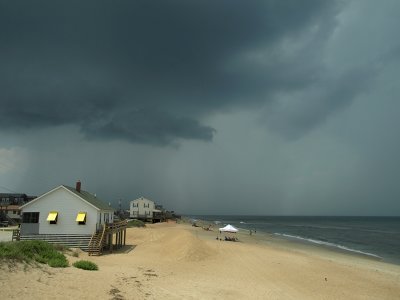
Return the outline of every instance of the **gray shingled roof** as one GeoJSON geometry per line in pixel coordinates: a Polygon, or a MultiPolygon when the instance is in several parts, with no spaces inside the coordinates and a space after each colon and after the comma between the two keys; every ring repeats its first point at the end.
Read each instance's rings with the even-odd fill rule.
{"type": "Polygon", "coordinates": [[[99,209],[104,210],[114,210],[114,208],[110,206],[104,201],[103,201],[90,193],[86,191],[82,190],[79,193],[75,188],[64,185],[63,186],[72,192],[86,201],[93,205],[99,209]]]}

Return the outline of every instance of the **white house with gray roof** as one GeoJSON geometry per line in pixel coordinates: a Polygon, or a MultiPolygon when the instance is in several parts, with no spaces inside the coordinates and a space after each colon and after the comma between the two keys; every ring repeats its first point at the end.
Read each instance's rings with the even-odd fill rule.
{"type": "Polygon", "coordinates": [[[22,210],[21,237],[29,235],[91,235],[104,224],[113,222],[114,209],[106,203],[87,191],[81,190],[81,182],[78,181],[75,188],[63,185],[59,186],[29,202],[21,207],[22,210]]]}
{"type": "Polygon", "coordinates": [[[154,212],[159,212],[161,211],[157,209],[156,210],[154,201],[142,197],[139,198],[131,201],[130,204],[130,218],[143,220],[146,221],[152,221],[154,212]]]}

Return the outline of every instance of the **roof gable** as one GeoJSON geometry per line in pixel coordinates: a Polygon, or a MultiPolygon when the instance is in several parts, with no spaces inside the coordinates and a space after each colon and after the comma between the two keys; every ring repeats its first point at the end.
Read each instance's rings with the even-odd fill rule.
{"type": "Polygon", "coordinates": [[[140,197],[140,198],[130,201],[133,202],[144,201],[153,202],[154,204],[154,201],[146,198],[144,197],[140,197]]]}
{"type": "Polygon", "coordinates": [[[76,196],[80,199],[88,203],[94,207],[99,210],[103,210],[114,211],[114,208],[110,206],[105,202],[93,195],[86,191],[82,190],[79,192],[75,189],[71,187],[63,185],[61,185],[44,194],[25,204],[19,208],[23,208],[32,204],[51,193],[61,188],[68,190],[70,192],[76,196]]]}
{"type": "Polygon", "coordinates": [[[59,186],[43,194],[29,202],[24,204],[25,205],[20,206],[21,209],[26,207],[29,206],[42,198],[55,191],[63,187],[64,186],[59,186]]]}
{"type": "Polygon", "coordinates": [[[88,202],[88,203],[101,210],[115,210],[105,202],[90,193],[86,191],[82,190],[79,192],[74,188],[68,186],[62,185],[65,188],[77,196],[88,202]]]}

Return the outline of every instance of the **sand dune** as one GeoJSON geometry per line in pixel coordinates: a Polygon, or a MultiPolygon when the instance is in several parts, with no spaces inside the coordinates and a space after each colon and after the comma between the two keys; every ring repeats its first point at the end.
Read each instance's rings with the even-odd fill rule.
{"type": "Polygon", "coordinates": [[[195,237],[189,232],[181,230],[172,235],[167,234],[157,241],[153,242],[155,247],[159,249],[158,253],[160,254],[162,259],[168,259],[172,261],[189,261],[187,262],[199,261],[211,258],[211,256],[215,255],[216,251],[214,250],[203,241],[195,237]]]}
{"type": "Polygon", "coordinates": [[[97,263],[101,270],[95,272],[83,271],[72,267],[65,269],[55,269],[44,267],[37,269],[30,267],[25,270],[23,266],[9,267],[3,264],[0,279],[0,289],[2,293],[2,299],[45,299],[49,298],[58,299],[82,298],[91,299],[400,299],[400,267],[357,257],[337,254],[319,250],[309,253],[303,249],[293,249],[272,244],[266,245],[246,236],[240,236],[241,242],[228,242],[215,240],[217,234],[185,225],[165,224],[158,224],[142,228],[129,228],[127,236],[127,247],[122,251],[97,257],[88,257],[85,253],[81,253],[79,258],[69,257],[70,262],[80,259],[88,259],[97,263]]]}

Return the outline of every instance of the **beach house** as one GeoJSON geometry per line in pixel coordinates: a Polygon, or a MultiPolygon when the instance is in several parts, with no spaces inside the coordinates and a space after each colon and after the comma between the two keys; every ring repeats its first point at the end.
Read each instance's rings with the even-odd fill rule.
{"type": "Polygon", "coordinates": [[[118,246],[122,241],[121,236],[118,235],[119,230],[115,230],[119,226],[114,227],[114,209],[108,204],[100,199],[95,195],[81,189],[81,182],[77,181],[75,188],[64,185],[59,186],[42,195],[28,203],[21,206],[22,212],[22,221],[20,231],[20,240],[27,240],[38,239],[61,244],[87,249],[93,239],[99,239],[97,247],[102,248],[106,242],[112,245],[112,234],[117,233],[118,246]],[[107,233],[109,235],[109,239],[107,242],[107,233]]]}
{"type": "Polygon", "coordinates": [[[131,201],[130,204],[130,218],[137,219],[145,221],[153,222],[153,217],[155,212],[160,212],[160,210],[156,209],[156,207],[154,201],[142,197],[139,198],[131,201]]]}
{"type": "Polygon", "coordinates": [[[0,205],[16,205],[20,206],[36,198],[36,196],[29,196],[25,194],[19,193],[0,193],[0,205]]]}
{"type": "Polygon", "coordinates": [[[21,213],[20,206],[36,198],[35,196],[27,196],[26,194],[16,193],[0,193],[0,226],[4,226],[13,225],[19,224],[21,220],[21,213]]]}
{"type": "Polygon", "coordinates": [[[2,223],[3,224],[8,224],[12,225],[19,224],[21,220],[21,210],[19,206],[17,205],[10,205],[2,206],[0,203],[0,227],[2,223]]]}

